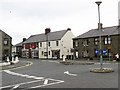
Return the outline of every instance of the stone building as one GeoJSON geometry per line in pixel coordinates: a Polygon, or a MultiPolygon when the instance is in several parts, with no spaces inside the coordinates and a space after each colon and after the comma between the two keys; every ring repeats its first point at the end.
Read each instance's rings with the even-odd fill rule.
{"type": "Polygon", "coordinates": [[[111,26],[113,27],[109,27],[101,28],[101,31],[97,30],[99,29],[94,29],[90,30],[87,32],[73,39],[74,54],[76,58],[80,59],[81,58],[87,58],[94,59],[99,58],[100,52],[99,47],[100,49],[100,45],[99,41],[100,41],[99,37],[101,33],[102,41],[101,39],[102,52],[103,58],[113,58],[116,53],[119,53],[120,56],[120,40],[119,42],[120,38],[120,26],[111,26]]]}
{"type": "Polygon", "coordinates": [[[10,56],[11,55],[12,47],[12,39],[9,35],[4,32],[5,31],[0,30],[0,60],[4,60],[5,58],[5,56],[10,56]]]}

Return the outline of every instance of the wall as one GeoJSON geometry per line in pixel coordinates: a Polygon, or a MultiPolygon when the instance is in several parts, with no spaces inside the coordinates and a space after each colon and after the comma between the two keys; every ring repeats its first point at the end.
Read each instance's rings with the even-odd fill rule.
{"type": "Polygon", "coordinates": [[[60,42],[61,42],[61,46],[60,49],[61,47],[60,55],[61,59],[63,54],[65,55],[63,56],[69,55],[73,55],[73,52],[72,54],[70,49],[73,48],[73,42],[72,38],[74,38],[74,36],[72,32],[70,31],[72,30],[68,30],[67,32],[63,37],[60,42]],[[68,51],[69,49],[69,53],[68,51]]]}
{"type": "MultiPolygon", "coordinates": [[[[72,39],[74,36],[71,31],[68,31],[63,37],[60,41],[59,39],[58,42],[59,42],[59,46],[56,46],[56,42],[57,40],[55,41],[50,41],[50,46],[48,46],[48,53],[50,50],[50,55],[48,55],[48,58],[52,58],[52,50],[60,50],[60,58],[62,58],[63,53],[65,56],[68,55],[72,55],[72,53],[70,51],[71,48],[73,48],[73,43],[72,39]],[[69,53],[68,51],[69,49],[69,53]]],[[[46,52],[46,42],[42,42],[42,47],[40,47],[40,41],[39,44],[39,58],[47,58],[46,55],[45,57],[43,53],[42,55],[42,51],[45,52],[46,52]]]]}
{"type": "Polygon", "coordinates": [[[2,31],[0,31],[1,32],[0,35],[0,52],[1,50],[0,55],[0,59],[3,59],[1,58],[5,56],[5,52],[3,51],[7,50],[6,54],[9,55],[11,55],[12,49],[12,38],[4,32],[2,31]],[[6,46],[4,43],[4,39],[7,38],[8,44],[6,46]]]}
{"type": "Polygon", "coordinates": [[[0,30],[0,60],[2,60],[2,32],[0,30]]]}
{"type": "MultiPolygon", "coordinates": [[[[79,52],[79,57],[77,58],[82,58],[82,53],[81,55],[82,51],[87,50],[88,50],[89,54],[89,57],[95,58],[99,58],[99,56],[97,57],[95,57],[95,49],[99,49],[99,42],[98,45],[94,45],[94,38],[84,38],[84,39],[78,39],[74,40],[74,44],[76,40],[79,42],[79,46],[77,47],[74,46],[75,50],[79,52]],[[82,45],[82,43],[85,39],[86,40],[88,39],[89,41],[88,47],[87,45],[86,47],[82,45]]],[[[102,37],[102,49],[104,49],[108,50],[109,47],[111,47],[111,51],[112,57],[115,53],[119,53],[120,56],[120,48],[119,50],[120,44],[120,40],[119,42],[120,38],[120,35],[114,35],[112,36],[111,37],[111,45],[107,45],[109,44],[105,45],[104,42],[104,37],[102,37]]],[[[99,41],[99,38],[98,39],[99,41]]]]}

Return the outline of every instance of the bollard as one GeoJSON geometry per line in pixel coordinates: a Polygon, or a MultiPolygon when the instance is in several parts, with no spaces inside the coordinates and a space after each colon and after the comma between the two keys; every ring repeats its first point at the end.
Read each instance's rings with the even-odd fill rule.
{"type": "Polygon", "coordinates": [[[18,56],[16,56],[15,59],[15,61],[18,61],[18,56]]]}
{"type": "Polygon", "coordinates": [[[19,62],[18,57],[17,55],[15,58],[15,62],[18,63],[19,62]]]}
{"type": "Polygon", "coordinates": [[[7,62],[10,62],[10,60],[8,56],[7,58],[7,62]]]}

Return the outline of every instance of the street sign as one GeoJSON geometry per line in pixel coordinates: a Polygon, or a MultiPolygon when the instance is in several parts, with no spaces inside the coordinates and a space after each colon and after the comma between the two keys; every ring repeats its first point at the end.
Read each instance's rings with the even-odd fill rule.
{"type": "Polygon", "coordinates": [[[99,54],[99,50],[96,50],[95,53],[97,56],[99,54]]]}
{"type": "Polygon", "coordinates": [[[107,50],[105,48],[103,51],[104,56],[105,55],[107,54],[107,50]]]}

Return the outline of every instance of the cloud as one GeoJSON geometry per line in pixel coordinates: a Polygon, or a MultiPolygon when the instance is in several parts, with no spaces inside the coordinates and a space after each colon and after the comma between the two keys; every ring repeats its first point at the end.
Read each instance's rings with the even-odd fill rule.
{"type": "MultiPolygon", "coordinates": [[[[40,33],[44,33],[44,29],[47,27],[49,27],[54,31],[58,30],[67,29],[68,27],[71,28],[73,33],[77,36],[89,30],[97,27],[98,20],[97,5],[95,5],[95,1],[97,0],[0,0],[0,28],[9,34],[13,37],[13,43],[19,43],[22,39],[24,37],[28,37],[31,35],[40,33]]],[[[103,26],[112,26],[117,24],[118,18],[117,19],[118,13],[117,7],[118,1],[116,0],[102,0],[103,3],[102,3],[100,8],[101,12],[101,21],[103,24],[103,26]]]]}

